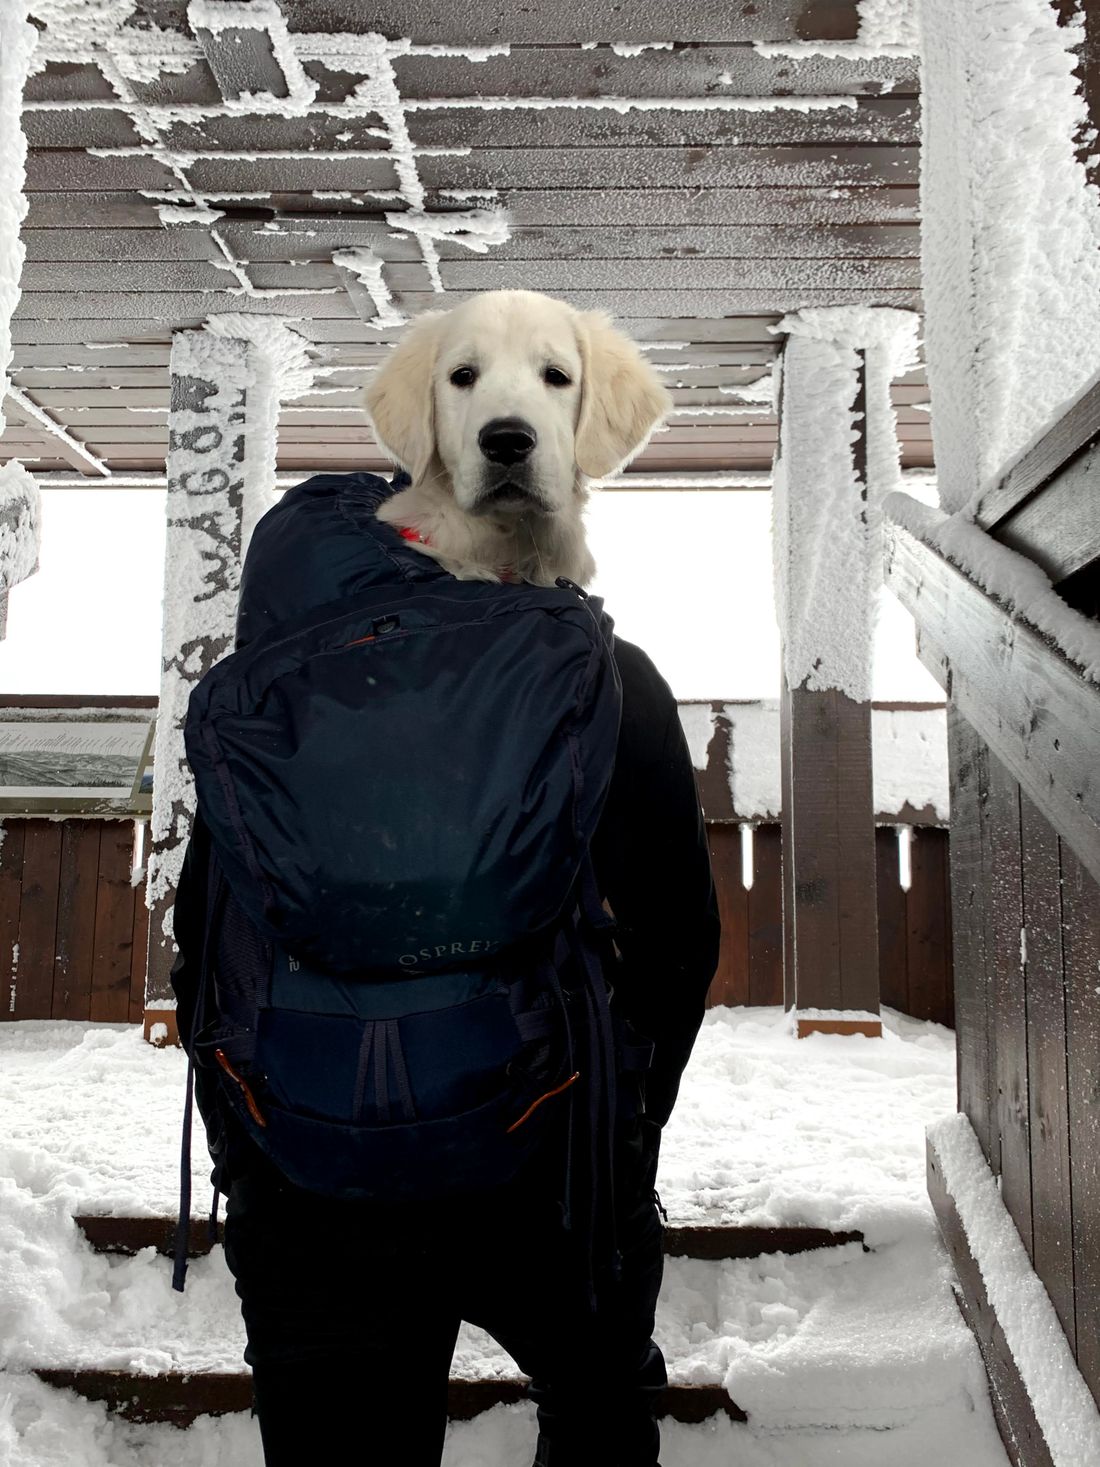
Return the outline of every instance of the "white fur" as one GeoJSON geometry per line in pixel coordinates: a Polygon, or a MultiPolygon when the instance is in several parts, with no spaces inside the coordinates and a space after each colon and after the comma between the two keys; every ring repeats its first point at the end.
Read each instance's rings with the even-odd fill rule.
{"type": "Polygon", "coordinates": [[[411,476],[412,484],[386,501],[378,518],[418,530],[430,544],[418,547],[459,578],[499,580],[503,572],[546,586],[562,575],[584,586],[596,570],[585,540],[582,515],[590,480],[611,474],[638,453],[672,403],[659,378],[631,340],[616,330],[605,312],[580,312],[566,303],[533,291],[484,292],[450,311],[424,314],[411,325],[366,390],[365,401],[379,445],[411,476]],[[477,437],[487,422],[500,417],[520,417],[538,437],[528,460],[506,468],[488,461],[477,437]],[[485,496],[506,484],[517,485],[515,502],[490,504],[485,496]],[[449,378],[460,367],[474,368],[474,384],[456,387],[449,378]],[[549,366],[566,373],[570,385],[552,385],[543,375],[549,366]]]}

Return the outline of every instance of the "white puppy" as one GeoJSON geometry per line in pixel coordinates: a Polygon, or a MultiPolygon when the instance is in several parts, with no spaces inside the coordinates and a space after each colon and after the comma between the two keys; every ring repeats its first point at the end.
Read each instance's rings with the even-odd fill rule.
{"type": "Polygon", "coordinates": [[[420,548],[461,579],[519,579],[547,586],[563,575],[584,586],[596,570],[585,540],[582,515],[590,480],[612,474],[640,450],[672,403],[667,392],[634,343],[614,328],[605,312],[579,311],[562,301],[527,290],[484,292],[450,311],[428,313],[416,319],[366,389],[365,401],[380,447],[411,475],[412,484],[386,501],[378,517],[420,535],[420,548]]]}

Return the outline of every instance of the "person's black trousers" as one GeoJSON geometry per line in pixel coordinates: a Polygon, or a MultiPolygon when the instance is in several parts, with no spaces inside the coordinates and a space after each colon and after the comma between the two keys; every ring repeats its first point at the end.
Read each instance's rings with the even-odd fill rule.
{"type": "Polygon", "coordinates": [[[290,1186],[257,1152],[229,1188],[224,1247],[240,1298],[266,1467],[299,1467],[312,1460],[364,1467],[392,1463],[407,1467],[439,1467],[445,1437],[449,1369],[461,1320],[481,1327],[499,1342],[529,1378],[539,1413],[538,1467],[656,1467],[660,1435],[653,1413],[666,1380],[664,1359],[651,1338],[663,1264],[662,1229],[653,1191],[660,1131],[644,1120],[619,1141],[615,1202],[623,1267],[618,1282],[597,1271],[599,1305],[594,1315],[588,1306],[586,1260],[579,1236],[561,1227],[559,1153],[554,1147],[537,1169],[502,1189],[460,1205],[400,1207],[323,1198],[290,1186]]]}

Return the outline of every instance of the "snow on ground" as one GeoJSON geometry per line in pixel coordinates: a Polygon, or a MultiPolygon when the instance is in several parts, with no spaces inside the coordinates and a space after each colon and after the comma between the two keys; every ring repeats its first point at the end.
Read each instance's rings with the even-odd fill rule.
{"type": "MultiPolygon", "coordinates": [[[[924,1185],[924,1128],[954,1111],[954,1051],[949,1031],[892,1015],[883,1041],[819,1035],[796,1042],[781,1009],[715,1010],[708,1013],[665,1140],[659,1184],[671,1222],[799,1223],[862,1230],[874,1251],[851,1245],[810,1254],[721,1262],[668,1260],[657,1332],[674,1381],[723,1383],[753,1419],[749,1428],[724,1421],[664,1428],[666,1467],[826,1467],[923,1467],[931,1451],[953,1467],[1004,1467],[976,1347],[959,1318],[924,1185]]],[[[74,1227],[74,1211],[159,1215],[173,1209],[185,1062],[178,1051],[154,1051],[131,1026],[27,1022],[0,1029],[0,1103],[6,1122],[0,1152],[0,1459],[24,1467],[221,1467],[260,1467],[258,1435],[249,1417],[200,1420],[190,1431],[119,1423],[100,1408],[47,1388],[23,1372],[37,1365],[95,1364],[138,1370],[239,1368],[243,1337],[232,1284],[220,1252],[191,1264],[186,1295],[171,1292],[169,1262],[148,1250],[131,1259],[95,1255],[74,1227]]],[[[507,1407],[452,1430],[445,1467],[528,1467],[532,1453],[533,1411],[507,1407]]],[[[510,1361],[486,1335],[470,1328],[460,1339],[454,1367],[463,1374],[511,1374],[510,1361]]],[[[195,1130],[196,1213],[208,1204],[204,1140],[195,1130]]]]}

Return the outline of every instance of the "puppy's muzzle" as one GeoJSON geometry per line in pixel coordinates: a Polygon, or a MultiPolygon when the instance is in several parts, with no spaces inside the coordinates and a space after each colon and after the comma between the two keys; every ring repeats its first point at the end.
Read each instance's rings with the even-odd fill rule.
{"type": "Polygon", "coordinates": [[[530,485],[530,457],[537,443],[537,435],[533,427],[518,417],[505,417],[492,420],[484,425],[478,434],[478,445],[486,460],[501,471],[495,474],[488,470],[474,512],[483,513],[498,510],[517,512],[544,512],[545,506],[540,496],[530,485]]]}

